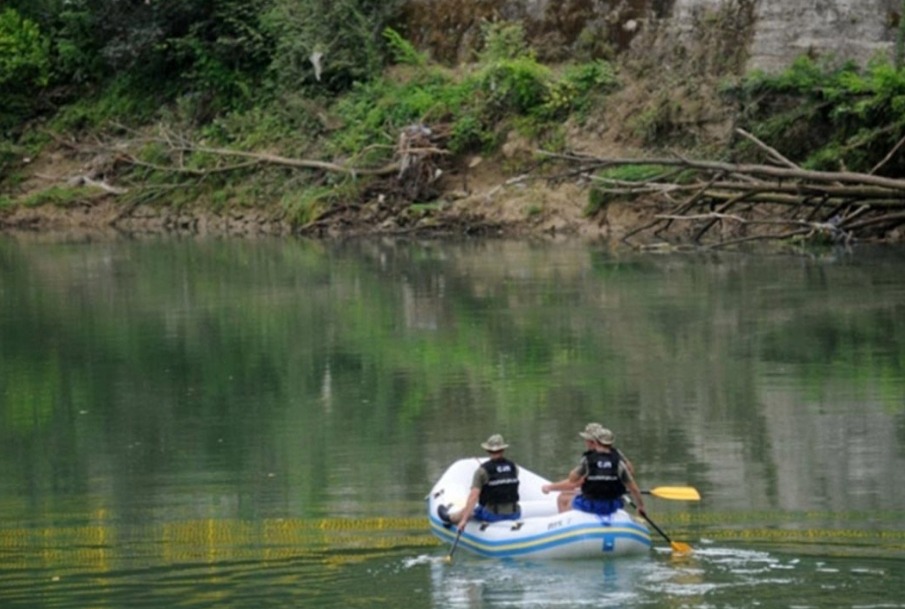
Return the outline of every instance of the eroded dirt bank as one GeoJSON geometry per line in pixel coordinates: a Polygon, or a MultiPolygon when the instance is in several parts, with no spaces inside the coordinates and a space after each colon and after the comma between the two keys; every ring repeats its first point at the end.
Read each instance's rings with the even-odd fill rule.
{"type": "Polygon", "coordinates": [[[340,207],[308,225],[294,226],[282,210],[272,207],[233,209],[220,212],[202,208],[175,209],[164,206],[122,206],[113,195],[99,196],[94,192],[82,202],[64,207],[48,204],[0,211],[0,230],[7,232],[65,232],[252,236],[257,235],[331,237],[370,235],[411,235],[568,236],[586,238],[607,238],[616,236],[632,226],[643,215],[643,206],[634,211],[609,209],[607,214],[590,217],[585,213],[587,191],[576,184],[553,186],[538,184],[505,185],[506,178],[497,175],[498,185],[467,195],[457,191],[444,201],[426,208],[395,206],[378,200],[340,207]]]}

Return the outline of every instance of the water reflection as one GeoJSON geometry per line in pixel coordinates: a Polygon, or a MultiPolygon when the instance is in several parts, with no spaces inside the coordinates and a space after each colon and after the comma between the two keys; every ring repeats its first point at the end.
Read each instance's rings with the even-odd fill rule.
{"type": "MultiPolygon", "coordinates": [[[[437,607],[483,603],[487,606],[582,604],[597,597],[621,606],[683,605],[746,606],[751,593],[781,605],[808,604],[807,585],[838,586],[875,600],[868,585],[880,572],[888,599],[905,598],[905,589],[881,561],[902,558],[905,487],[896,484],[905,463],[905,259],[898,251],[860,251],[833,259],[687,255],[635,256],[579,245],[483,241],[464,243],[126,240],[97,243],[38,243],[0,238],[0,605],[29,606],[28,597],[43,598],[46,606],[298,606],[437,607]],[[463,561],[446,570],[431,561],[409,565],[405,561],[440,550],[427,531],[421,499],[450,461],[480,452],[478,442],[494,431],[506,435],[513,459],[552,479],[566,474],[582,448],[576,433],[591,419],[606,422],[636,466],[642,486],[692,485],[705,496],[699,504],[650,499],[651,515],[674,537],[701,550],[683,564],[659,552],[642,563],[531,565],[463,561]]],[[[859,595],[835,596],[853,607],[859,595]]]]}
{"type": "Polygon", "coordinates": [[[42,569],[61,576],[73,573],[106,573],[125,566],[133,568],[176,563],[197,563],[208,564],[249,560],[292,560],[303,558],[334,565],[360,561],[388,550],[417,547],[436,547],[436,542],[429,536],[422,520],[414,518],[329,519],[306,520],[290,519],[243,521],[216,519],[149,523],[144,525],[102,522],[106,515],[98,513],[100,521],[85,525],[67,524],[68,516],[63,514],[53,526],[0,529],[0,551],[7,555],[3,566],[15,570],[42,569]]]}
{"type": "Polygon", "coordinates": [[[538,562],[493,562],[477,560],[466,560],[452,567],[441,563],[431,565],[431,576],[433,588],[433,606],[468,609],[479,609],[493,607],[578,607],[631,605],[640,598],[639,582],[650,576],[656,565],[646,559],[626,559],[603,562],[593,561],[538,562]]]}
{"type": "Polygon", "coordinates": [[[661,552],[648,559],[613,560],[609,561],[532,563],[467,560],[452,567],[441,562],[431,563],[432,601],[434,608],[488,609],[506,607],[746,607],[750,606],[861,607],[902,607],[902,603],[893,600],[894,591],[902,591],[905,578],[889,563],[878,562],[853,568],[830,557],[814,559],[739,548],[711,546],[697,549],[693,555],[676,556],[661,552]]]}
{"type": "Polygon", "coordinates": [[[3,607],[25,605],[38,596],[48,601],[43,606],[76,607],[96,606],[99,602],[117,607],[204,606],[247,607],[266,605],[340,607],[368,590],[361,571],[436,544],[417,519],[345,519],[234,521],[213,519],[136,525],[97,523],[89,525],[65,524],[67,517],[60,514],[61,522],[51,527],[0,530],[0,603],[3,607]]]}

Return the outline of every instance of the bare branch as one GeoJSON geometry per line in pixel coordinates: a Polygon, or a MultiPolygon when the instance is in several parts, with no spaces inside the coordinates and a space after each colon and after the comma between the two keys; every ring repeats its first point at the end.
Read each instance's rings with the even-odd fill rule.
{"type": "Polygon", "coordinates": [[[251,159],[262,162],[296,168],[312,169],[357,175],[389,175],[399,171],[399,163],[392,163],[380,168],[369,168],[349,167],[330,162],[307,159],[296,159],[273,154],[250,152],[221,148],[213,148],[201,146],[179,145],[179,149],[189,152],[202,153],[251,159]]]}
{"type": "Polygon", "coordinates": [[[557,154],[549,153],[550,156],[564,160],[576,160],[586,164],[586,167],[641,166],[661,165],[666,166],[683,166],[704,171],[719,171],[731,174],[741,174],[787,180],[803,180],[825,184],[840,183],[870,185],[905,192],[905,180],[890,178],[855,172],[832,172],[754,164],[737,164],[715,161],[707,161],[669,157],[640,159],[595,157],[557,154]]]}
{"type": "Polygon", "coordinates": [[[141,167],[145,167],[157,171],[179,173],[200,177],[216,173],[229,172],[256,166],[260,164],[261,160],[253,160],[248,162],[230,165],[221,166],[209,169],[194,169],[185,167],[182,163],[174,167],[166,166],[145,162],[131,155],[125,155],[121,158],[130,164],[141,167]]]}
{"type": "MultiPolygon", "coordinates": [[[[633,198],[633,204],[644,204],[644,198],[661,205],[664,200],[673,203],[676,194],[691,193],[687,200],[674,206],[671,212],[654,216],[651,220],[628,230],[621,239],[634,247],[648,247],[630,243],[631,238],[648,230],[654,238],[665,239],[674,222],[693,223],[694,232],[689,235],[679,232],[674,237],[688,240],[703,247],[722,247],[754,240],[784,240],[801,237],[809,239],[828,234],[833,240],[848,243],[861,236],[873,239],[890,233],[905,222],[905,180],[849,171],[815,171],[801,168],[745,130],[737,130],[740,135],[747,138],[768,153],[770,160],[782,165],[741,164],[685,158],[678,154],[671,157],[637,159],[596,157],[572,153],[540,153],[562,162],[579,166],[605,194],[633,198]],[[696,174],[691,182],[670,183],[661,178],[633,181],[593,173],[620,166],[635,167],[675,167],[682,172],[696,174]],[[725,238],[725,234],[707,235],[717,222],[729,222],[753,233],[739,238],[725,238]],[[778,231],[768,227],[786,227],[792,230],[778,231]],[[744,202],[731,215],[728,210],[744,202]]],[[[905,145],[905,138],[889,155],[905,145]]]]}
{"type": "Polygon", "coordinates": [[[797,169],[798,166],[781,154],[775,149],[766,144],[752,134],[740,128],[736,128],[736,132],[745,137],[767,152],[770,157],[782,164],[788,167],[797,169]]]}
{"type": "Polygon", "coordinates": [[[882,168],[896,153],[905,143],[905,136],[903,136],[897,143],[881,161],[871,169],[870,174],[874,174],[882,168]]]}

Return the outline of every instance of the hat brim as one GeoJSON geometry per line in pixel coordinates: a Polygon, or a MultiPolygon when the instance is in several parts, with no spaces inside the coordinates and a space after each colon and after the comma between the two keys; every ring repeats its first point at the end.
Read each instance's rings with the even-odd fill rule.
{"type": "Polygon", "coordinates": [[[579,432],[579,434],[583,439],[588,440],[596,440],[594,436],[585,432],[579,432]]]}
{"type": "Polygon", "coordinates": [[[503,450],[508,448],[509,444],[495,445],[489,445],[484,442],[481,446],[485,451],[490,452],[495,452],[503,450]]]}

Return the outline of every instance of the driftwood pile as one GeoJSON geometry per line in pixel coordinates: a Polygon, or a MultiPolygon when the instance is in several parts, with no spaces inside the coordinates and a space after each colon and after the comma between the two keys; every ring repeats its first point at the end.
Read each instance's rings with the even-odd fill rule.
{"type": "Polygon", "coordinates": [[[404,199],[409,202],[423,201],[433,199],[438,195],[437,184],[443,172],[439,162],[448,152],[441,146],[448,138],[447,129],[432,128],[422,124],[413,124],[403,129],[399,136],[395,152],[395,156],[398,161],[399,169],[396,177],[404,199]]]}
{"type": "Polygon", "coordinates": [[[570,173],[583,175],[607,200],[641,200],[659,207],[651,220],[630,230],[621,238],[637,248],[653,248],[671,244],[715,248],[725,248],[753,241],[774,240],[818,241],[849,244],[854,241],[900,240],[905,221],[905,180],[875,175],[902,148],[905,138],[869,173],[804,170],[747,132],[738,132],[753,142],[767,155],[768,164],[738,164],[673,157],[637,159],[596,157],[572,154],[549,154],[574,168],[570,173]],[[640,181],[615,180],[602,176],[603,170],[618,166],[656,167],[664,169],[658,176],[640,181]]]}

